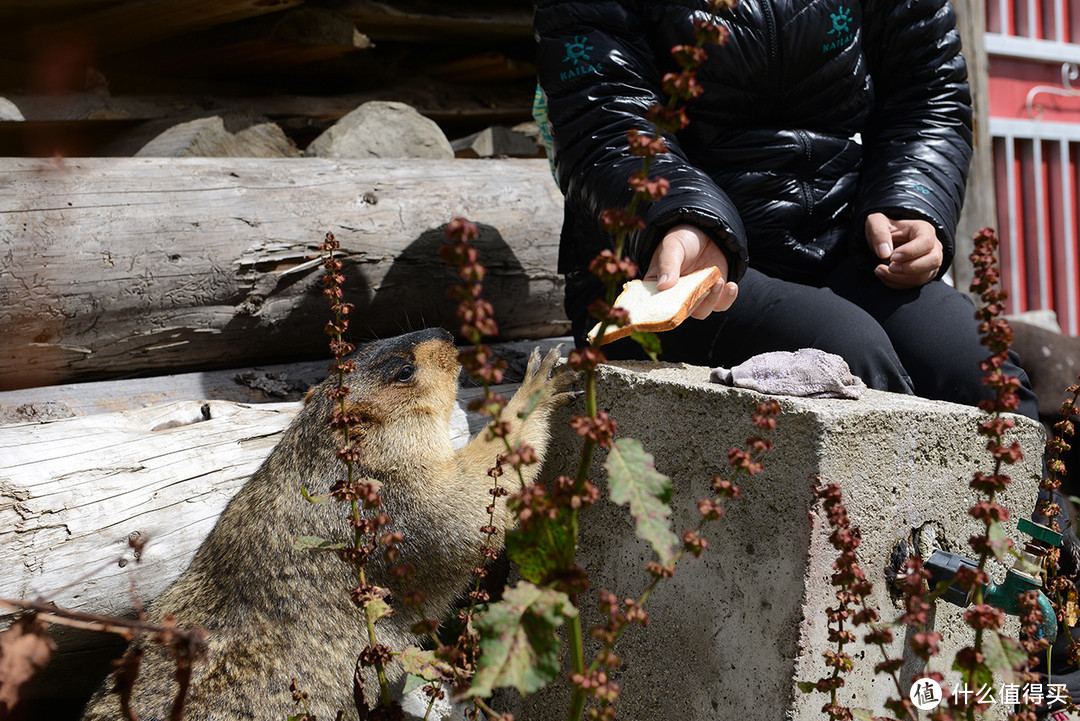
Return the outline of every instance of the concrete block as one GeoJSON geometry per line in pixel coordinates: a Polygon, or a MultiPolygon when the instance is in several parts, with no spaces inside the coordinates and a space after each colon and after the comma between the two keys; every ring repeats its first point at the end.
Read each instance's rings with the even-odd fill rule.
{"type": "MultiPolygon", "coordinates": [[[[984,414],[975,408],[870,390],[861,400],[779,398],[783,409],[763,473],[741,482],[743,498],[725,502],[726,514],[705,531],[709,546],[702,558],[681,563],[673,579],[662,582],[648,601],[649,627],[628,629],[615,651],[625,662],[613,678],[621,687],[620,718],[639,719],[819,720],[827,696],[801,694],[795,683],[827,675],[821,654],[828,648],[826,608],[836,603],[829,581],[836,553],[828,543],[830,528],[812,492],[817,480],[840,483],[852,521],[862,529],[859,561],[874,585],[874,601],[886,621],[901,613],[884,580],[893,545],[927,523],[938,527],[941,547],[971,556],[966,540],[980,527],[966,512],[976,495],[967,486],[975,470],[992,471],[992,463],[975,426],[984,414]]],[[[713,475],[728,477],[727,449],[756,434],[749,417],[762,395],[708,383],[707,369],[674,365],[629,364],[601,369],[598,404],[617,420],[620,436],[638,438],[654,456],[656,468],[674,479],[674,529],[678,534],[697,523],[696,500],[707,496],[713,475]]],[[[622,509],[604,502],[589,510],[581,522],[579,562],[591,575],[592,591],[606,587],[621,597],[637,597],[650,581],[642,567],[652,558],[648,546],[635,538],[632,518],[622,509]]],[[[1014,437],[1022,443],[1026,459],[1012,470],[1013,483],[1003,500],[1017,518],[1032,513],[1044,437],[1040,425],[1018,417],[1014,437]]],[[[872,675],[881,653],[860,643],[850,648],[857,666],[839,695],[840,703],[884,713],[882,704],[894,690],[888,678],[872,675]]],[[[932,623],[945,637],[936,666],[953,683],[952,653],[972,640],[957,607],[939,603],[932,623]]],[[[547,690],[523,700],[505,693],[498,707],[526,719],[564,719],[569,695],[563,690],[547,690]]],[[[548,469],[576,467],[574,431],[560,425],[548,469]]],[[[591,600],[583,604],[583,627],[593,627],[600,618],[591,600]]],[[[905,693],[918,667],[910,659],[904,673],[905,693]]],[[[593,478],[602,478],[601,456],[594,460],[593,478]]],[[[902,629],[891,655],[902,655],[902,629]]],[[[999,581],[1005,570],[998,566],[992,573],[999,581]]]]}

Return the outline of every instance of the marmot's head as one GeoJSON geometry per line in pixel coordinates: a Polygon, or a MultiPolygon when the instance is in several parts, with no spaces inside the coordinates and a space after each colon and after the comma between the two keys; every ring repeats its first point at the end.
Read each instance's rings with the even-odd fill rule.
{"type": "Polygon", "coordinates": [[[444,329],[435,328],[371,342],[359,348],[350,358],[356,369],[344,379],[350,391],[345,403],[348,410],[359,414],[367,425],[408,424],[421,417],[449,418],[455,400],[460,367],[452,335],[444,329]]]}
{"type": "MultiPolygon", "coordinates": [[[[361,473],[373,475],[400,473],[406,467],[427,466],[452,453],[449,437],[449,421],[455,402],[460,368],[452,335],[440,327],[371,342],[357,349],[349,358],[356,368],[343,380],[349,392],[344,401],[345,410],[352,418],[351,444],[360,454],[361,473]]],[[[327,427],[338,401],[329,399],[338,381],[335,374],[309,392],[302,419],[298,418],[297,423],[310,446],[335,451],[342,446],[342,437],[327,427]]]]}

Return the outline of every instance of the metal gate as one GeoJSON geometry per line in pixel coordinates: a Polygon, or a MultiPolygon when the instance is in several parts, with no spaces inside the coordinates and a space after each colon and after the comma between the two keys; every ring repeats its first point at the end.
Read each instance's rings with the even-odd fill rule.
{"type": "Polygon", "coordinates": [[[989,57],[990,134],[993,138],[996,201],[998,210],[998,234],[1002,241],[1003,286],[1010,292],[1010,313],[1044,308],[1056,311],[1062,331],[1080,336],[1080,127],[1080,0],[988,0],[986,46],[989,57]]]}

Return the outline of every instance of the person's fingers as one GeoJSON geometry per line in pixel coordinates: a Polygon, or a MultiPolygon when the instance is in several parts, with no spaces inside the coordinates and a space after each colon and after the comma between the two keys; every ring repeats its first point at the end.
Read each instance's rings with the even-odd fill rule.
{"type": "Polygon", "coordinates": [[[903,233],[902,238],[896,243],[892,255],[887,259],[894,263],[902,263],[933,252],[940,249],[940,243],[932,226],[925,222],[918,222],[902,227],[903,233]]]}
{"type": "Polygon", "coordinates": [[[685,248],[674,236],[668,236],[663,239],[654,253],[644,279],[658,281],[658,290],[665,290],[675,285],[682,274],[682,265],[685,259],[685,248]]]}
{"type": "Polygon", "coordinates": [[[883,284],[892,289],[905,289],[918,287],[932,281],[936,276],[941,263],[938,263],[916,269],[909,268],[905,270],[896,266],[879,265],[874,270],[875,275],[881,280],[883,284]]]}
{"type": "Polygon", "coordinates": [[[909,288],[917,285],[911,277],[895,274],[889,271],[888,267],[884,265],[875,266],[874,272],[877,278],[887,287],[894,290],[900,290],[909,288]]]}
{"type": "Polygon", "coordinates": [[[891,274],[919,277],[934,276],[940,268],[943,259],[940,247],[932,247],[928,252],[908,260],[897,261],[895,253],[887,268],[891,274]]]}
{"type": "Polygon", "coordinates": [[[893,233],[895,227],[888,217],[881,213],[872,213],[867,216],[864,230],[867,242],[878,258],[882,260],[888,260],[894,252],[893,233]]]}
{"type": "Polygon", "coordinates": [[[689,316],[702,321],[714,312],[728,310],[736,299],[738,291],[737,283],[732,282],[715,284],[711,290],[696,304],[689,316]]]}

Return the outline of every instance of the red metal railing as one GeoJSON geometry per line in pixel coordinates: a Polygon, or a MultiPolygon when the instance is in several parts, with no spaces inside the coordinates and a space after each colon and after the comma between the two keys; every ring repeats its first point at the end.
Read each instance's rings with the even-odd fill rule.
{"type": "Polygon", "coordinates": [[[989,90],[990,130],[994,145],[995,187],[998,210],[998,232],[1002,242],[1003,285],[1010,293],[1010,312],[1044,309],[1055,311],[1062,331],[1080,336],[1080,201],[1080,85],[1077,81],[1080,61],[1080,0],[988,0],[986,45],[990,58],[989,90]]]}

